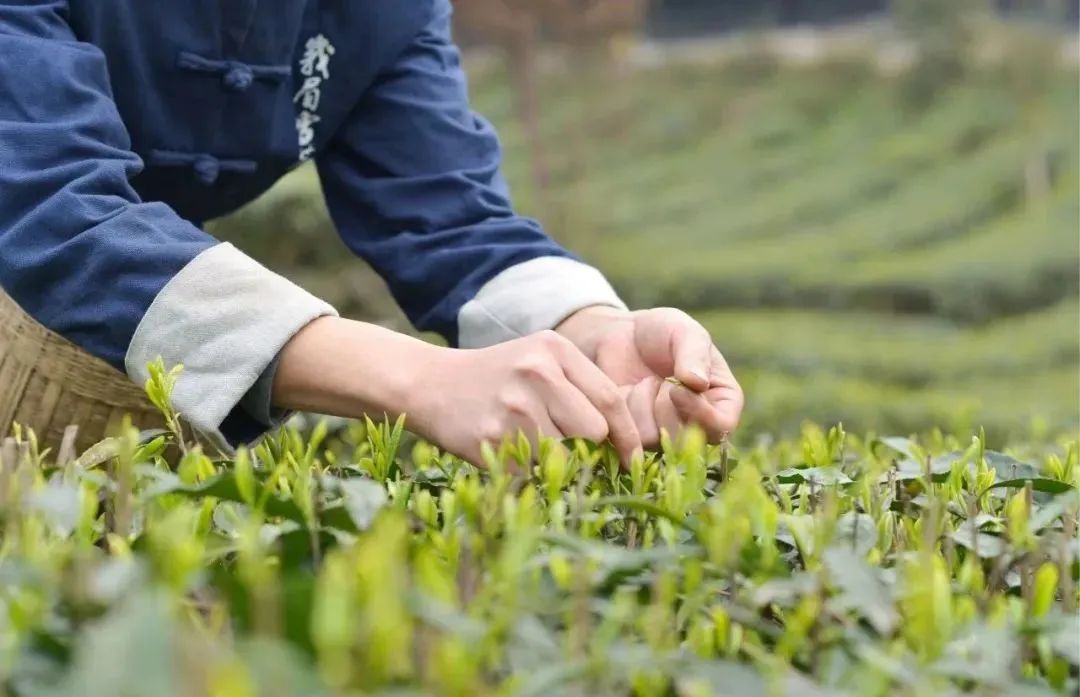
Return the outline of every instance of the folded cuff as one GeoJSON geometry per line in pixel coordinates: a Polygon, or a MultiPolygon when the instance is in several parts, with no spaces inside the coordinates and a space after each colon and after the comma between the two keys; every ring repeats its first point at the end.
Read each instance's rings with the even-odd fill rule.
{"type": "Polygon", "coordinates": [[[270,429],[275,428],[283,423],[291,416],[291,412],[274,406],[272,399],[272,392],[273,384],[280,358],[279,352],[264,369],[256,381],[240,401],[239,406],[244,412],[261,425],[270,429]]]}
{"type": "Polygon", "coordinates": [[[158,294],[137,327],[124,359],[128,375],[140,385],[148,379],[147,365],[160,356],[167,367],[184,365],[170,400],[190,425],[221,444],[227,442],[220,427],[285,344],[302,328],[317,317],[337,314],[333,307],[246,256],[230,244],[221,243],[199,254],[171,279],[158,294]]]}
{"type": "Polygon", "coordinates": [[[575,312],[589,306],[602,305],[626,309],[625,304],[598,270],[574,259],[563,257],[539,257],[510,267],[486,283],[474,297],[462,307],[458,315],[459,345],[463,348],[478,348],[499,343],[547,329],[552,329],[575,312]]]}

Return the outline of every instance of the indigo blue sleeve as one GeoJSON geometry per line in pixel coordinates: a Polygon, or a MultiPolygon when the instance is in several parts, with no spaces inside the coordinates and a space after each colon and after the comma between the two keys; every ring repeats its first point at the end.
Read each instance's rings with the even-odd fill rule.
{"type": "Polygon", "coordinates": [[[78,40],[66,22],[66,3],[59,0],[0,1],[0,286],[36,320],[141,382],[147,377],[146,365],[160,355],[169,365],[185,365],[172,400],[193,426],[212,435],[229,436],[218,429],[290,335],[315,317],[333,310],[180,217],[166,204],[141,201],[129,182],[142,168],[112,96],[105,57],[97,47],[78,40]]]}
{"type": "Polygon", "coordinates": [[[36,2],[13,6],[0,2],[0,284],[24,309],[42,323],[121,369],[134,329],[165,282],[214,241],[203,232],[179,218],[165,205],[141,203],[128,182],[141,168],[111,96],[104,56],[93,46],[76,41],[63,20],[63,2],[36,2]]]}
{"type": "Polygon", "coordinates": [[[490,124],[471,110],[459,53],[452,41],[450,0],[437,0],[432,18],[404,51],[388,64],[317,161],[329,210],[345,242],[381,275],[415,327],[438,332],[456,346],[483,346],[551,327],[581,307],[599,304],[623,306],[603,276],[554,242],[534,220],[515,214],[500,170],[501,156],[499,141],[490,124]]]}

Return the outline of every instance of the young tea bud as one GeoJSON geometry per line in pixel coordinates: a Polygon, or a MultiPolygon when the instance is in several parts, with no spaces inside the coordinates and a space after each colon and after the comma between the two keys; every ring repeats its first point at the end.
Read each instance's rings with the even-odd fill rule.
{"type": "Polygon", "coordinates": [[[1034,574],[1034,586],[1031,599],[1031,617],[1042,617],[1049,613],[1054,602],[1059,580],[1058,566],[1052,562],[1044,562],[1034,574]]]}

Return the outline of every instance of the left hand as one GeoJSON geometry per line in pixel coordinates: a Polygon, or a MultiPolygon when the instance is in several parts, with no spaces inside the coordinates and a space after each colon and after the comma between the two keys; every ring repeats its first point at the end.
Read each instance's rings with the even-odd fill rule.
{"type": "Polygon", "coordinates": [[[664,308],[630,312],[607,307],[590,307],[579,311],[560,324],[557,330],[572,341],[618,385],[628,404],[645,447],[657,446],[662,428],[675,437],[686,425],[695,424],[703,428],[710,442],[719,442],[738,426],[744,403],[743,392],[723,356],[715,346],[707,330],[686,313],[676,309],[664,308]],[[677,378],[681,386],[666,381],[670,377],[677,378]]]}

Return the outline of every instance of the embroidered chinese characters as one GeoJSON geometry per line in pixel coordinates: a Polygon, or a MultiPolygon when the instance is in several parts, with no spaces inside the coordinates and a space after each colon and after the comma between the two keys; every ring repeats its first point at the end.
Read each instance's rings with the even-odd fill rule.
{"type": "Polygon", "coordinates": [[[300,161],[306,161],[315,154],[315,127],[321,120],[318,114],[322,83],[330,77],[329,67],[331,58],[336,52],[335,48],[323,34],[319,34],[306,41],[304,52],[299,64],[300,72],[303,77],[303,84],[293,99],[299,107],[296,123],[299,139],[300,161]]]}

